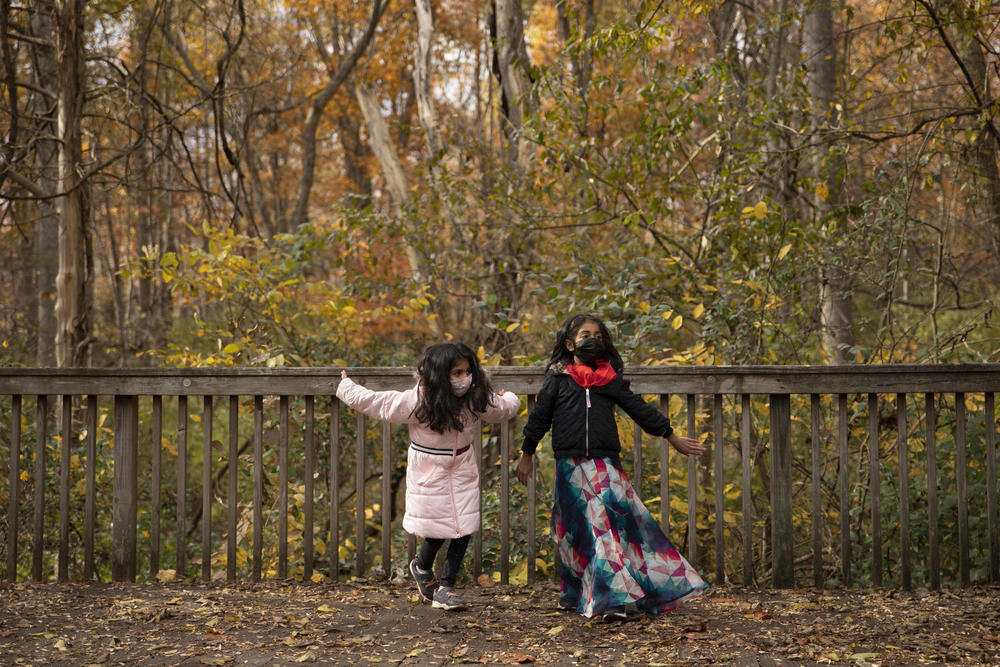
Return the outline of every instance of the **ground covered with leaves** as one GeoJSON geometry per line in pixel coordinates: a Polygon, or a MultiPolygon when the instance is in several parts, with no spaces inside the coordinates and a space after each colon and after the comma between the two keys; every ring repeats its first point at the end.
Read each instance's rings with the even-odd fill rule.
{"type": "Polygon", "coordinates": [[[660,665],[721,663],[741,665],[842,664],[1000,664],[1000,588],[934,592],[795,591],[754,591],[722,586],[712,587],[704,596],[665,616],[610,623],[555,610],[558,590],[551,582],[526,587],[469,585],[459,590],[470,606],[466,611],[444,612],[419,601],[410,582],[355,582],[336,584],[265,583],[224,586],[177,583],[124,585],[90,584],[5,584],[0,590],[0,664],[188,665],[357,664],[521,664],[660,665]]]}

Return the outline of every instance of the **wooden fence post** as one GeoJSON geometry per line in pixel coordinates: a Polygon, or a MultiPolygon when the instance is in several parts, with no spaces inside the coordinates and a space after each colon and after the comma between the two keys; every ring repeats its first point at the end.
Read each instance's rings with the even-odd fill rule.
{"type": "Polygon", "coordinates": [[[21,395],[13,395],[11,411],[11,439],[9,463],[9,498],[8,521],[7,558],[7,569],[6,578],[8,582],[15,582],[17,573],[17,539],[19,531],[18,510],[20,471],[21,418],[22,400],[21,395]]]}
{"type": "Polygon", "coordinates": [[[138,396],[115,396],[113,502],[112,563],[112,581],[134,583],[136,574],[137,520],[137,472],[138,396]]]}
{"type": "Polygon", "coordinates": [[[773,587],[778,588],[794,588],[791,488],[790,399],[789,394],[770,394],[770,424],[771,444],[770,448],[773,569],[773,587]]]}

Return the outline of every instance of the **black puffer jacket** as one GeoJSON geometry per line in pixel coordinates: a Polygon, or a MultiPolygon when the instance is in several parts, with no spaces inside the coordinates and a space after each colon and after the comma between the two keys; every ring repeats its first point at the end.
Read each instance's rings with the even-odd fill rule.
{"type": "Polygon", "coordinates": [[[606,385],[589,387],[589,408],[586,391],[560,366],[548,371],[534,407],[523,430],[522,452],[533,454],[545,433],[552,429],[552,446],[555,457],[619,457],[621,449],[614,413],[616,405],[621,407],[643,430],[652,435],[667,437],[673,432],[669,420],[661,413],[629,389],[628,382],[617,376],[606,385]]]}

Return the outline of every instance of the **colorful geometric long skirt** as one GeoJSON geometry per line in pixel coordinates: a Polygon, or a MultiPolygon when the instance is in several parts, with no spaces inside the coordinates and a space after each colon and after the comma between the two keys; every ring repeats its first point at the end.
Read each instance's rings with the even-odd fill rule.
{"type": "Polygon", "coordinates": [[[555,498],[552,519],[553,532],[562,563],[561,580],[561,606],[574,606],[586,618],[614,609],[634,605],[638,611],[653,615],[671,611],[688,599],[700,595],[708,586],[671,543],[634,491],[618,460],[609,458],[558,458],[556,462],[555,498]]]}

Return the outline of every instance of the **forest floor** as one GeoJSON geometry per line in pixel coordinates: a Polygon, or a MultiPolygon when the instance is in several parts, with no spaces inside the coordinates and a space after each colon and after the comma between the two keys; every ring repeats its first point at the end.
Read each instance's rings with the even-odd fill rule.
{"type": "Polygon", "coordinates": [[[0,584],[0,665],[107,665],[444,664],[637,665],[724,664],[734,665],[873,664],[1000,664],[1000,587],[905,593],[896,591],[814,590],[758,591],[719,585],[673,612],[653,619],[607,622],[556,610],[557,587],[549,582],[520,587],[467,585],[459,590],[469,605],[466,611],[446,612],[419,602],[411,582],[356,581],[337,584],[270,583],[225,585],[187,583],[113,584],[0,584]]]}

